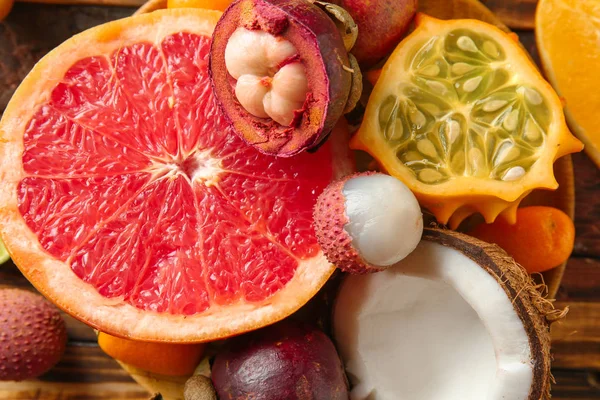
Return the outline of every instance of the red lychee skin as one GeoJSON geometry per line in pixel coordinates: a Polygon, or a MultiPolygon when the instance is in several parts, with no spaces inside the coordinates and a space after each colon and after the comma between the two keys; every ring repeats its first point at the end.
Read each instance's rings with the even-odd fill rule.
{"type": "Polygon", "coordinates": [[[349,221],[345,207],[345,199],[342,191],[345,184],[349,179],[360,176],[367,176],[375,174],[374,172],[367,172],[350,175],[330,184],[317,199],[313,217],[313,222],[317,239],[328,261],[343,271],[352,274],[366,274],[381,271],[383,268],[370,264],[363,259],[352,244],[352,237],[345,231],[344,227],[349,221]]]}
{"type": "Polygon", "coordinates": [[[29,291],[20,289],[0,289],[0,381],[11,380],[17,381],[37,377],[45,373],[59,361],[65,350],[67,339],[66,326],[59,312],[42,297],[29,291]]]}
{"type": "Polygon", "coordinates": [[[342,363],[333,343],[325,333],[308,325],[287,320],[232,340],[228,350],[220,352],[216,357],[212,367],[212,380],[220,399],[251,400],[349,400],[348,383],[342,363]]]}

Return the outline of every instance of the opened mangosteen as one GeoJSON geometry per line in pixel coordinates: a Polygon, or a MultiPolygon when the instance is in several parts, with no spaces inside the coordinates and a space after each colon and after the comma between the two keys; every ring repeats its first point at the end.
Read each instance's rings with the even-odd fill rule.
{"type": "Polygon", "coordinates": [[[352,78],[351,69],[343,39],[334,22],[317,6],[305,0],[237,0],[227,9],[216,26],[212,41],[209,70],[215,95],[224,113],[237,134],[248,143],[264,153],[286,157],[317,146],[325,139],[343,113],[350,93],[352,78]]]}

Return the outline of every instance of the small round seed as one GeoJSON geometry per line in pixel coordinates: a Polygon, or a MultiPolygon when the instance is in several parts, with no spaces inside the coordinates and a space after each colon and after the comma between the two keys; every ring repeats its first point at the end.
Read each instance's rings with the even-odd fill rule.
{"type": "Polygon", "coordinates": [[[526,122],[524,134],[525,139],[529,140],[530,141],[536,141],[540,139],[541,133],[539,129],[535,123],[530,119],[526,122]]]}
{"type": "Polygon", "coordinates": [[[404,162],[408,162],[423,161],[423,156],[419,153],[415,151],[409,151],[405,153],[404,153],[402,157],[404,160],[404,162]]]}
{"type": "Polygon", "coordinates": [[[498,49],[494,43],[490,41],[486,41],[483,45],[483,51],[490,56],[494,58],[497,58],[500,54],[498,49]]]}
{"type": "Polygon", "coordinates": [[[437,158],[438,156],[435,147],[432,142],[428,139],[424,139],[417,142],[417,149],[423,154],[432,158],[437,158]]]}
{"type": "Polygon", "coordinates": [[[506,171],[502,178],[503,181],[514,181],[518,179],[519,179],[525,175],[525,171],[523,167],[519,166],[518,166],[510,168],[506,171]]]}
{"type": "Polygon", "coordinates": [[[506,116],[503,122],[503,126],[507,131],[511,132],[515,130],[518,124],[519,112],[519,110],[515,109],[510,112],[508,116],[506,116]]]}
{"type": "Polygon", "coordinates": [[[453,120],[449,120],[445,127],[445,132],[447,139],[450,144],[452,144],[456,141],[460,134],[460,125],[457,121],[453,120]]]}
{"type": "Polygon", "coordinates": [[[484,104],[483,109],[486,112],[494,112],[500,109],[506,105],[508,104],[508,102],[504,100],[489,100],[484,104]]]}
{"type": "Polygon", "coordinates": [[[389,121],[394,115],[394,119],[397,111],[398,106],[397,101],[395,96],[388,96],[379,109],[379,122],[381,129],[385,129],[389,121]]]}
{"type": "Polygon", "coordinates": [[[483,78],[480,76],[476,76],[478,77],[471,78],[464,82],[463,86],[463,90],[466,92],[470,93],[476,90],[482,81],[483,78]]]}
{"type": "Polygon", "coordinates": [[[401,120],[400,119],[396,119],[393,123],[389,124],[385,132],[385,136],[386,136],[388,140],[397,140],[401,139],[403,134],[404,128],[401,120]]]}
{"type": "Polygon", "coordinates": [[[447,90],[445,86],[441,83],[436,81],[427,81],[426,83],[429,88],[435,92],[442,95],[446,94],[447,90]]]}
{"type": "Polygon", "coordinates": [[[423,68],[420,72],[421,74],[426,76],[433,77],[438,76],[440,72],[440,67],[436,64],[432,64],[423,68]]]}
{"type": "Polygon", "coordinates": [[[457,41],[457,45],[461,50],[469,52],[475,52],[479,51],[475,43],[470,37],[466,36],[460,36],[457,41]]]}
{"type": "Polygon", "coordinates": [[[541,96],[537,90],[529,88],[525,88],[525,97],[528,102],[533,105],[538,105],[542,104],[543,100],[541,96]]]}
{"type": "Polygon", "coordinates": [[[460,62],[459,62],[452,65],[451,70],[455,75],[463,75],[473,70],[476,67],[466,63],[460,62]]]}
{"type": "Polygon", "coordinates": [[[514,146],[510,143],[504,143],[498,151],[494,161],[494,167],[514,160],[520,155],[520,150],[514,146]]]}
{"type": "Polygon", "coordinates": [[[416,125],[417,129],[420,128],[425,125],[426,121],[426,119],[424,115],[419,110],[415,109],[411,109],[409,112],[409,117],[411,121],[414,125],[416,125]]]}
{"type": "Polygon", "coordinates": [[[465,156],[464,152],[461,150],[455,153],[451,160],[451,168],[452,168],[454,172],[462,173],[464,169],[465,161],[465,156]]]}
{"type": "Polygon", "coordinates": [[[482,152],[477,148],[472,147],[468,152],[470,164],[474,175],[480,175],[480,173],[483,169],[484,159],[482,152]]]}
{"type": "Polygon", "coordinates": [[[515,147],[511,147],[509,150],[504,153],[503,161],[504,163],[512,161],[516,159],[520,156],[520,152],[521,153],[519,149],[515,147]]]}
{"type": "Polygon", "coordinates": [[[433,183],[438,181],[443,178],[443,175],[438,171],[434,169],[428,168],[419,172],[419,178],[422,182],[429,183],[433,183]]]}

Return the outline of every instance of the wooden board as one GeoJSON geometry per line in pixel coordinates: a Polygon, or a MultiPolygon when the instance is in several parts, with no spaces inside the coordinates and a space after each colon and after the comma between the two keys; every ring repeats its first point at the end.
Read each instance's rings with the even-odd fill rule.
{"type": "MultiPolygon", "coordinates": [[[[571,313],[562,323],[553,328],[555,367],[553,371],[557,381],[553,391],[553,399],[600,400],[600,267],[600,172],[584,154],[578,154],[573,157],[577,203],[575,215],[577,234],[575,251],[568,264],[558,296],[559,306],[570,305],[571,313]]],[[[102,353],[96,345],[93,330],[67,316],[69,344],[65,357],[52,371],[35,381],[0,383],[0,399],[12,400],[29,399],[53,400],[64,399],[115,400],[120,399],[149,399],[149,394],[132,380],[116,362],[102,353]]],[[[37,60],[52,48],[73,34],[105,21],[130,15],[136,9],[116,7],[58,6],[18,3],[6,22],[0,23],[0,114],[17,85],[37,60]]],[[[517,20],[533,22],[529,11],[524,11],[535,0],[488,0],[486,4],[496,11],[511,28],[519,28],[517,20]]],[[[0,266],[0,285],[32,288],[14,266],[0,266]]],[[[531,31],[518,32],[523,45],[536,57],[533,35],[531,31]]]]}
{"type": "Polygon", "coordinates": [[[483,3],[489,8],[509,27],[516,30],[534,30],[534,25],[535,12],[537,4],[537,0],[483,0],[483,3]]]}

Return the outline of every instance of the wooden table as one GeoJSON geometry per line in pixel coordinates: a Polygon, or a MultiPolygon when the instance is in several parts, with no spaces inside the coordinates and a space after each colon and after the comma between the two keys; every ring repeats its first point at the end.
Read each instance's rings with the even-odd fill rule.
{"type": "MultiPolygon", "coordinates": [[[[553,327],[554,375],[557,382],[553,390],[553,400],[576,399],[585,400],[600,399],[600,171],[583,153],[573,156],[576,179],[576,219],[577,235],[574,253],[570,260],[557,300],[557,307],[569,306],[571,311],[566,319],[553,327]]],[[[133,12],[133,8],[78,6],[57,6],[20,3],[16,5],[8,19],[0,25],[0,113],[3,111],[13,91],[35,62],[48,51],[73,34],[103,22],[127,16],[133,12]]],[[[69,332],[69,344],[64,358],[53,370],[38,380],[18,383],[0,383],[0,399],[41,399],[45,400],[80,399],[91,400],[148,399],[149,395],[139,386],[110,358],[97,347],[94,334],[91,329],[65,315],[69,332]]],[[[521,40],[533,55],[537,56],[532,29],[536,0],[486,0],[487,5],[501,16],[505,22],[516,30],[521,40]]],[[[0,267],[0,286],[31,287],[14,265],[0,267]]]]}

